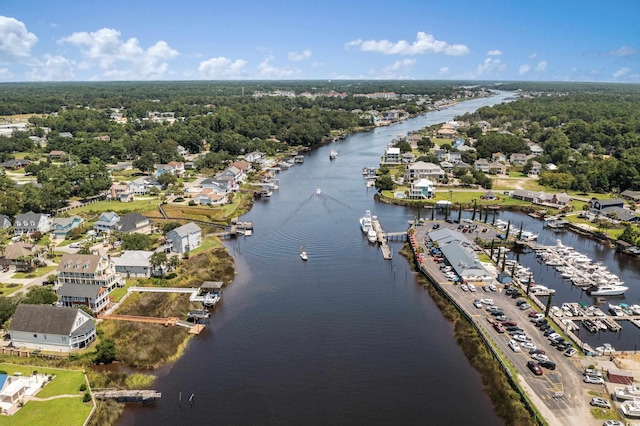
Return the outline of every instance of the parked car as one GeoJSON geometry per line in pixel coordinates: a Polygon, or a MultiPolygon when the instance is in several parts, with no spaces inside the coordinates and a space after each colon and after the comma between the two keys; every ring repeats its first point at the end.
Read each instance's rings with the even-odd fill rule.
{"type": "Polygon", "coordinates": [[[520,352],[520,346],[516,340],[511,339],[508,344],[509,347],[515,352],[520,352]]]}
{"type": "Polygon", "coordinates": [[[528,309],[531,308],[531,305],[527,303],[525,303],[521,305],[520,304],[519,309],[523,311],[528,309]]]}
{"type": "Polygon", "coordinates": [[[519,342],[528,342],[531,340],[524,334],[513,335],[513,340],[515,340],[519,342]]]}
{"type": "Polygon", "coordinates": [[[574,347],[567,349],[564,354],[567,357],[571,357],[577,353],[577,351],[574,347]]]}
{"type": "Polygon", "coordinates": [[[544,360],[546,361],[540,361],[539,364],[542,367],[546,368],[550,370],[555,370],[556,368],[556,364],[553,362],[549,360],[544,360]]]}
{"type": "Polygon", "coordinates": [[[542,319],[544,319],[544,315],[540,313],[538,313],[535,315],[530,317],[530,322],[536,323],[538,321],[542,319]]]}
{"type": "Polygon", "coordinates": [[[540,354],[544,355],[545,353],[545,351],[541,349],[534,349],[536,350],[532,350],[528,353],[531,355],[536,354],[540,354]]]}
{"type": "Polygon", "coordinates": [[[482,298],[484,299],[480,299],[480,302],[487,305],[493,305],[493,299],[487,298],[482,298]]]}
{"type": "Polygon", "coordinates": [[[549,359],[547,355],[543,354],[536,353],[531,355],[531,358],[539,362],[546,361],[549,359]]]}
{"type": "Polygon", "coordinates": [[[593,376],[602,377],[602,375],[600,371],[594,369],[588,368],[584,370],[583,375],[589,375],[593,376]]]}
{"type": "Polygon", "coordinates": [[[493,285],[490,285],[488,286],[490,290],[491,291],[493,292],[497,292],[497,288],[496,286],[492,284],[493,285]]]}
{"type": "Polygon", "coordinates": [[[461,290],[465,292],[469,291],[469,289],[467,285],[466,284],[462,284],[460,287],[461,290]]]}
{"type": "Polygon", "coordinates": [[[473,304],[475,308],[481,309],[483,305],[482,304],[480,300],[477,299],[473,301],[473,304]]]}
{"type": "Polygon", "coordinates": [[[623,426],[625,425],[621,422],[617,420],[606,420],[603,424],[603,426],[623,426]]]}
{"type": "Polygon", "coordinates": [[[538,376],[543,374],[543,373],[538,363],[534,361],[528,361],[527,363],[527,367],[536,375],[538,376]]]}
{"type": "Polygon", "coordinates": [[[551,334],[555,333],[555,329],[554,331],[552,328],[548,328],[550,329],[545,330],[543,335],[546,337],[550,336],[551,334]]]}
{"type": "Polygon", "coordinates": [[[482,286],[483,291],[488,292],[492,291],[491,290],[489,286],[487,285],[483,285],[485,286],[482,286]]]}
{"type": "Polygon", "coordinates": [[[522,299],[518,299],[515,303],[516,306],[521,306],[523,304],[527,303],[526,300],[522,299]]]}
{"type": "Polygon", "coordinates": [[[602,398],[595,397],[591,399],[590,404],[597,407],[610,409],[611,407],[609,401],[602,398]]]}
{"type": "Polygon", "coordinates": [[[504,321],[503,324],[505,326],[517,326],[517,322],[512,320],[506,320],[508,321],[504,321]]]}
{"type": "Polygon", "coordinates": [[[531,342],[527,341],[528,342],[522,342],[520,345],[522,349],[525,349],[529,351],[537,349],[536,345],[531,342]]]}
{"type": "Polygon", "coordinates": [[[594,384],[604,384],[604,380],[602,377],[587,375],[585,375],[583,380],[585,383],[594,384]]]}
{"type": "Polygon", "coordinates": [[[491,310],[491,315],[495,317],[502,316],[504,315],[504,312],[500,310],[493,310],[492,312],[491,310]]]}
{"type": "Polygon", "coordinates": [[[498,323],[494,323],[493,326],[495,330],[499,333],[505,333],[505,329],[502,325],[498,323]]]}
{"type": "Polygon", "coordinates": [[[476,292],[477,291],[475,285],[471,284],[468,284],[469,291],[474,292],[476,292]]]}
{"type": "Polygon", "coordinates": [[[545,331],[551,329],[551,326],[549,324],[545,324],[539,327],[541,331],[545,331]]]}
{"type": "Polygon", "coordinates": [[[528,316],[530,318],[531,318],[539,314],[539,312],[535,311],[533,311],[529,313],[528,316]]]}

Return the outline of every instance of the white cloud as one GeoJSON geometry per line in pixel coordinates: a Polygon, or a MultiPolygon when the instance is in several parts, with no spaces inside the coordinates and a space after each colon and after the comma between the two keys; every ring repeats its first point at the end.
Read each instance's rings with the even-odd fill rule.
{"type": "Polygon", "coordinates": [[[537,53],[531,53],[528,57],[530,58],[528,59],[533,59],[537,57],[537,53]]]}
{"type": "Polygon", "coordinates": [[[13,78],[15,76],[6,68],[0,68],[0,79],[4,79],[5,80],[13,78]]]}
{"type": "Polygon", "coordinates": [[[519,72],[518,70],[519,75],[524,75],[528,73],[531,69],[531,66],[527,64],[524,64],[519,67],[519,72]]]}
{"type": "Polygon", "coordinates": [[[487,53],[488,56],[497,56],[502,55],[503,52],[501,50],[497,50],[497,49],[495,50],[489,50],[487,53]]]}
{"type": "Polygon", "coordinates": [[[631,69],[627,67],[623,67],[615,72],[612,76],[616,79],[627,76],[631,71],[631,69]]]}
{"type": "Polygon", "coordinates": [[[45,54],[43,63],[37,67],[33,68],[27,75],[30,79],[41,81],[66,81],[75,79],[75,75],[73,71],[73,62],[61,56],[54,56],[49,54],[45,54]]]}
{"type": "Polygon", "coordinates": [[[301,52],[296,52],[292,51],[288,53],[288,59],[294,61],[301,61],[310,57],[311,57],[311,50],[307,49],[301,52]]]}
{"type": "Polygon", "coordinates": [[[273,60],[273,56],[268,56],[259,64],[257,70],[258,74],[258,78],[275,79],[284,79],[296,77],[300,77],[301,73],[299,69],[288,67],[275,67],[269,63],[273,60]]]}
{"type": "Polygon", "coordinates": [[[418,31],[416,40],[411,43],[405,40],[401,40],[395,43],[388,40],[365,40],[359,39],[350,41],[345,44],[345,48],[358,48],[362,51],[376,52],[386,54],[414,55],[426,53],[443,53],[447,55],[456,56],[464,55],[468,54],[470,50],[466,45],[458,44],[450,44],[444,41],[436,40],[433,35],[418,31]]]}
{"type": "Polygon", "coordinates": [[[621,46],[621,47],[615,50],[610,51],[609,54],[612,56],[633,56],[637,54],[638,53],[636,49],[631,47],[625,46],[621,46]]]}
{"type": "Polygon", "coordinates": [[[31,48],[37,43],[38,39],[36,35],[28,31],[24,23],[12,17],[0,16],[0,59],[5,59],[12,60],[29,58],[31,53],[31,48]]]}
{"type": "Polygon", "coordinates": [[[541,72],[545,71],[547,67],[548,64],[547,61],[540,61],[537,65],[535,69],[536,71],[541,72]]]}
{"type": "Polygon", "coordinates": [[[164,41],[159,41],[145,50],[136,38],[131,38],[125,41],[120,40],[120,32],[114,29],[103,28],[91,33],[83,32],[77,32],[58,41],[62,43],[66,43],[80,48],[85,59],[79,67],[85,69],[91,68],[97,64],[103,70],[105,77],[116,79],[153,79],[161,77],[167,73],[168,69],[167,61],[179,56],[179,52],[173,49],[164,41]]]}
{"type": "Polygon", "coordinates": [[[485,74],[492,74],[501,71],[505,69],[505,65],[499,59],[491,58],[486,58],[483,63],[478,65],[475,72],[474,76],[478,77],[485,74]]]}
{"type": "Polygon", "coordinates": [[[385,67],[380,71],[372,71],[372,74],[375,74],[377,79],[410,79],[411,77],[407,74],[411,69],[416,62],[416,59],[402,59],[404,60],[399,60],[385,67]]]}
{"type": "Polygon", "coordinates": [[[439,69],[439,73],[443,75],[448,74],[449,72],[449,67],[442,67],[439,69]]]}
{"type": "Polygon", "coordinates": [[[215,58],[211,58],[199,64],[198,71],[203,78],[212,79],[233,79],[244,78],[246,75],[244,68],[247,63],[246,61],[239,59],[233,60],[223,57],[217,57],[215,58]]]}

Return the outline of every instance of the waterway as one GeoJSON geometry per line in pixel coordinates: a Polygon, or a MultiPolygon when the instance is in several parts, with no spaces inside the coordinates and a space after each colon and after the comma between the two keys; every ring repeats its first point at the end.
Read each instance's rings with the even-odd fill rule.
{"type": "MultiPolygon", "coordinates": [[[[234,255],[238,275],[224,291],[224,298],[202,335],[195,337],[178,362],[154,372],[160,376],[154,386],[163,396],[156,405],[127,407],[120,425],[248,424],[367,425],[459,424],[500,425],[476,371],[471,367],[454,340],[452,326],[446,321],[426,292],[417,283],[404,257],[394,253],[393,260],[384,260],[378,247],[368,243],[357,222],[367,209],[379,217],[386,231],[405,231],[416,210],[374,202],[374,189],[366,187],[361,168],[378,165],[385,146],[400,134],[445,121],[483,106],[501,102],[511,94],[503,93],[495,97],[469,101],[391,126],[353,135],[308,153],[303,164],[279,173],[280,187],[269,200],[259,200],[243,219],[254,222],[254,235],[227,242],[227,249],[234,255]],[[310,258],[306,263],[298,257],[302,246],[310,258]],[[337,149],[337,159],[329,160],[329,149],[337,149]]],[[[400,242],[390,244],[395,253],[401,248],[400,242]]]]}

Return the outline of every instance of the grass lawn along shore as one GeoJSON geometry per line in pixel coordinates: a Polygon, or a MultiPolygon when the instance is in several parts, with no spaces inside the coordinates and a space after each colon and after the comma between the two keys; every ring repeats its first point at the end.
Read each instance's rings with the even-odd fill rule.
{"type": "Polygon", "coordinates": [[[93,402],[82,403],[84,392],[80,390],[81,385],[86,384],[85,377],[83,371],[52,368],[32,365],[23,365],[7,363],[0,363],[0,369],[11,375],[17,372],[25,376],[29,376],[35,373],[48,375],[53,378],[34,396],[39,399],[48,399],[43,401],[35,400],[29,401],[12,416],[0,418],[0,423],[8,425],[43,426],[68,425],[83,425],[93,407],[93,402]]]}

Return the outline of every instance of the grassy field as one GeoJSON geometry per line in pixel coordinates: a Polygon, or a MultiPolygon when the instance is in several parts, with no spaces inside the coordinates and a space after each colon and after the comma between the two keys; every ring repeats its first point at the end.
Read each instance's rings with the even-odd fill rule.
{"type": "Polygon", "coordinates": [[[13,416],[9,417],[2,417],[1,424],[14,425],[44,426],[63,425],[82,425],[88,416],[92,408],[92,403],[82,403],[82,397],[83,393],[79,391],[81,385],[86,383],[83,372],[79,371],[57,369],[35,366],[0,363],[0,369],[10,374],[20,372],[24,376],[28,376],[35,372],[56,376],[35,396],[39,398],[46,398],[64,395],[78,395],[74,397],[68,397],[53,399],[46,401],[30,401],[13,416]]]}
{"type": "Polygon", "coordinates": [[[21,284],[13,284],[1,283],[0,286],[0,295],[3,296],[8,296],[17,291],[18,290],[24,286],[21,284]]]}
{"type": "Polygon", "coordinates": [[[33,271],[27,273],[21,272],[16,273],[11,277],[16,279],[31,278],[41,277],[47,273],[55,270],[58,266],[52,265],[53,266],[48,266],[37,268],[33,271]]]}
{"type": "Polygon", "coordinates": [[[74,214],[99,214],[103,212],[114,211],[120,215],[132,212],[138,212],[157,211],[157,207],[160,202],[159,198],[150,198],[146,199],[137,199],[131,202],[127,203],[116,201],[99,201],[70,211],[74,214]]]}

